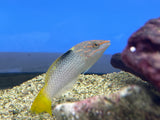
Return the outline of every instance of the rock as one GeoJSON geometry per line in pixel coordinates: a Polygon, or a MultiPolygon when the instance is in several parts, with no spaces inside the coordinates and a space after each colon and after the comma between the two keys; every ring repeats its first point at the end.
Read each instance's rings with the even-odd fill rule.
{"type": "Polygon", "coordinates": [[[152,93],[151,93],[145,89],[135,85],[131,85],[124,88],[118,92],[107,96],[102,95],[89,98],[85,100],[80,101],[71,103],[65,103],[57,105],[54,109],[54,114],[58,120],[159,120],[160,116],[160,107],[159,100],[160,102],[160,97],[152,93]]]}
{"type": "Polygon", "coordinates": [[[128,41],[128,43],[126,47],[122,53],[122,59],[124,63],[138,73],[139,73],[146,78],[146,80],[153,84],[154,86],[160,90],[160,18],[156,18],[158,19],[152,19],[147,22],[147,23],[134,33],[131,36],[128,41]]]}
{"type": "Polygon", "coordinates": [[[120,69],[124,71],[129,72],[139,77],[143,80],[148,81],[142,74],[137,72],[133,69],[129,67],[123,62],[121,57],[121,53],[115,53],[117,54],[113,54],[111,58],[111,62],[110,60],[112,66],[116,68],[120,69]]]}

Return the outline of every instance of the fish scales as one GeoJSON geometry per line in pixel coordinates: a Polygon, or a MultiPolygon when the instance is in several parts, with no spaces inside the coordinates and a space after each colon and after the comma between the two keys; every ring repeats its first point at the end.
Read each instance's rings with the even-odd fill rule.
{"type": "Polygon", "coordinates": [[[52,97],[58,95],[58,93],[62,93],[65,89],[64,86],[66,86],[74,81],[75,81],[79,74],[85,71],[86,68],[83,58],[76,54],[71,50],[69,50],[66,55],[65,53],[57,63],[56,68],[53,72],[48,74],[52,80],[48,81],[48,86],[46,88],[47,93],[49,93],[49,95],[52,99],[52,97]]]}
{"type": "Polygon", "coordinates": [[[60,57],[51,65],[46,74],[45,80],[45,84],[43,88],[42,88],[37,96],[34,101],[31,107],[31,111],[36,113],[47,112],[51,115],[52,115],[51,108],[51,102],[52,98],[58,95],[64,91],[65,90],[71,87],[75,82],[80,74],[88,70],[101,56],[108,47],[109,47],[110,43],[109,41],[103,40],[91,40],[89,41],[85,41],[76,45],[69,50],[60,57]]]}

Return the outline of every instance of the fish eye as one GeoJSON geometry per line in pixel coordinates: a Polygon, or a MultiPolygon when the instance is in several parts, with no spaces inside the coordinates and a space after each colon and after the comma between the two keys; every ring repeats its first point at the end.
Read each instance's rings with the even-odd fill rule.
{"type": "Polygon", "coordinates": [[[130,50],[132,53],[136,51],[136,47],[132,46],[131,45],[130,50]]]}
{"type": "Polygon", "coordinates": [[[94,42],[92,46],[94,47],[92,48],[95,48],[99,47],[99,44],[95,43],[94,42]]]}

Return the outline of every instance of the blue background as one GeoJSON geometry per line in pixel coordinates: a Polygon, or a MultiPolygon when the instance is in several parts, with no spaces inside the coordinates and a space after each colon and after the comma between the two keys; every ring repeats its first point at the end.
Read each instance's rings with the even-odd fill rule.
{"type": "Polygon", "coordinates": [[[0,2],[0,52],[64,52],[76,44],[82,41],[96,39],[102,39],[111,41],[111,45],[105,53],[108,54],[113,54],[122,51],[126,45],[128,37],[147,21],[152,18],[157,18],[160,14],[160,0],[4,0],[0,2]]]}

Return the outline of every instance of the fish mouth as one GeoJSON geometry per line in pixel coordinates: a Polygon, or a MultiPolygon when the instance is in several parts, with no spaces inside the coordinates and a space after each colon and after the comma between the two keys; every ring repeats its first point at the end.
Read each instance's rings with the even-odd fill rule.
{"type": "Polygon", "coordinates": [[[105,40],[99,43],[100,47],[101,46],[100,50],[104,49],[104,50],[108,48],[110,45],[111,44],[109,40],[105,40]]]}
{"type": "Polygon", "coordinates": [[[109,46],[110,45],[110,41],[109,40],[105,40],[101,42],[100,45],[101,45],[105,44],[109,46]]]}

